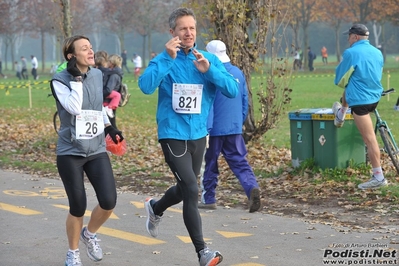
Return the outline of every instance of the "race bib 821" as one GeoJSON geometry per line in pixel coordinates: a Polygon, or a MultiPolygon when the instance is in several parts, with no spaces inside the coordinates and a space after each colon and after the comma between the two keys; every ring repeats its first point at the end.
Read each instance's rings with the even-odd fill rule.
{"type": "Polygon", "coordinates": [[[203,88],[203,84],[187,84],[173,83],[173,90],[172,101],[173,109],[176,113],[191,114],[197,114],[201,113],[202,94],[203,88]]]}

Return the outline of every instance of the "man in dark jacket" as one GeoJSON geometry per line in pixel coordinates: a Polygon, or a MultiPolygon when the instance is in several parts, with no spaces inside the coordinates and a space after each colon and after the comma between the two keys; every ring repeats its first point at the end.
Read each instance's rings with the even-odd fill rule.
{"type": "Polygon", "coordinates": [[[308,63],[309,71],[313,71],[314,69],[313,64],[314,59],[315,61],[316,55],[311,51],[311,47],[308,47],[308,63]]]}
{"type": "Polygon", "coordinates": [[[239,82],[239,94],[234,98],[225,97],[219,90],[216,94],[213,106],[209,114],[208,120],[209,146],[206,151],[205,156],[205,170],[201,181],[202,193],[201,202],[198,206],[205,209],[216,209],[216,204],[215,191],[218,181],[218,156],[222,153],[230,168],[241,183],[249,201],[249,212],[254,212],[259,210],[261,206],[260,201],[260,190],[254,173],[246,158],[247,151],[242,134],[242,128],[248,112],[248,96],[245,76],[241,70],[230,63],[230,59],[226,53],[226,46],[222,41],[214,40],[207,44],[206,48],[208,52],[216,55],[224,65],[225,69],[239,82]]]}

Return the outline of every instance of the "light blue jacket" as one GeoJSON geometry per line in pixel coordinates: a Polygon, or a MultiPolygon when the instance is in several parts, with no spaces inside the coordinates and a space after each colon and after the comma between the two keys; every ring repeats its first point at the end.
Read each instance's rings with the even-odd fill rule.
{"type": "Polygon", "coordinates": [[[177,56],[174,60],[170,57],[166,50],[150,61],[149,65],[139,79],[139,86],[142,92],[146,94],[153,94],[158,87],[157,125],[158,123],[158,139],[196,140],[206,136],[208,134],[207,129],[207,120],[209,112],[214,100],[216,92],[220,90],[225,96],[233,98],[238,94],[238,82],[226,70],[224,66],[216,56],[205,51],[199,51],[210,61],[210,67],[206,73],[202,73],[198,71],[194,64],[195,57],[191,49],[187,55],[183,50],[177,52],[177,56]],[[203,84],[202,94],[201,113],[197,114],[186,114],[176,113],[172,108],[173,83],[192,84],[203,84]]]}
{"type": "Polygon", "coordinates": [[[229,98],[225,96],[219,91],[216,94],[213,106],[210,112],[208,120],[208,130],[210,136],[221,136],[237,134],[242,134],[242,127],[248,112],[248,94],[246,80],[242,71],[237,67],[228,62],[223,64],[227,70],[239,82],[239,94],[234,98],[229,98]]]}
{"type": "Polygon", "coordinates": [[[361,40],[352,44],[352,46],[345,51],[341,63],[337,66],[336,71],[335,84],[345,89],[345,97],[347,102],[350,107],[375,103],[380,100],[383,89],[381,82],[383,70],[383,57],[381,51],[371,45],[368,40],[361,40]]]}

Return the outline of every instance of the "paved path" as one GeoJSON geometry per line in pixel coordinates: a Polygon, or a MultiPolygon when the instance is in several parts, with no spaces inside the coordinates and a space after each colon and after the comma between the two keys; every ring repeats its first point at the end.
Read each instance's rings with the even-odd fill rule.
{"type": "MultiPolygon", "coordinates": [[[[219,250],[224,256],[224,261],[219,265],[244,266],[303,266],[332,265],[323,263],[324,253],[331,253],[327,259],[332,259],[332,254],[340,261],[342,265],[381,265],[371,261],[379,257],[393,265],[398,265],[399,232],[396,225],[368,232],[339,232],[326,225],[307,223],[301,220],[258,213],[251,214],[241,209],[224,209],[220,207],[214,212],[201,211],[204,235],[210,248],[219,250]],[[362,251],[367,257],[363,264],[358,261],[362,251]],[[358,258],[354,258],[357,251],[358,258]]],[[[46,266],[62,265],[68,247],[65,232],[65,220],[68,209],[67,200],[60,180],[35,177],[25,174],[4,171],[0,170],[0,266],[16,266],[23,265],[46,266]]],[[[113,215],[98,233],[105,256],[101,262],[91,262],[84,252],[84,244],[80,244],[81,254],[83,265],[115,265],[119,266],[132,265],[167,265],[198,265],[195,252],[183,223],[180,204],[166,211],[160,226],[160,235],[156,239],[149,236],[145,230],[146,215],[143,203],[147,195],[139,195],[132,193],[123,193],[118,195],[118,203],[113,215]]],[[[89,210],[97,204],[92,186],[88,183],[87,188],[89,210]]],[[[85,223],[89,220],[86,216],[85,223]]]]}

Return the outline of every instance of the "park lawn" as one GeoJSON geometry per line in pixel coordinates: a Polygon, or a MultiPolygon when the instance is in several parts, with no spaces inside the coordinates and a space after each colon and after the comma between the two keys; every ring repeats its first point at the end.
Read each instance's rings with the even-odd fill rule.
{"type": "MultiPolygon", "coordinates": [[[[292,72],[292,80],[289,86],[292,90],[291,97],[291,103],[286,105],[277,124],[263,136],[263,140],[266,146],[271,145],[281,148],[290,148],[290,122],[288,116],[289,112],[304,108],[331,108],[333,102],[339,100],[342,93],[342,89],[334,85],[334,73],[331,66],[316,65],[317,70],[312,73],[305,71],[292,72]]],[[[52,124],[52,115],[56,109],[54,98],[48,95],[51,93],[48,81],[51,77],[50,75],[42,75],[39,81],[19,81],[15,78],[4,79],[0,81],[0,110],[5,108],[14,110],[13,115],[15,119],[22,119],[30,109],[40,109],[40,112],[35,112],[35,118],[42,123],[52,124]]],[[[132,95],[129,104],[124,107],[117,110],[117,119],[118,125],[122,130],[125,125],[133,123],[139,123],[144,126],[155,127],[155,118],[157,99],[157,93],[150,95],[143,94],[139,89],[136,81],[134,81],[132,74],[125,75],[124,82],[128,84],[129,91],[132,95]]],[[[381,116],[388,121],[390,127],[395,137],[398,136],[399,128],[399,123],[397,118],[399,112],[394,111],[393,107],[399,95],[399,68],[386,70],[385,69],[382,82],[385,89],[389,87],[397,87],[398,92],[382,98],[378,108],[381,116]]],[[[253,89],[253,97],[255,118],[259,120],[259,105],[255,89],[253,89]]],[[[255,72],[251,78],[251,88],[258,88],[262,78],[255,72]]]]}

